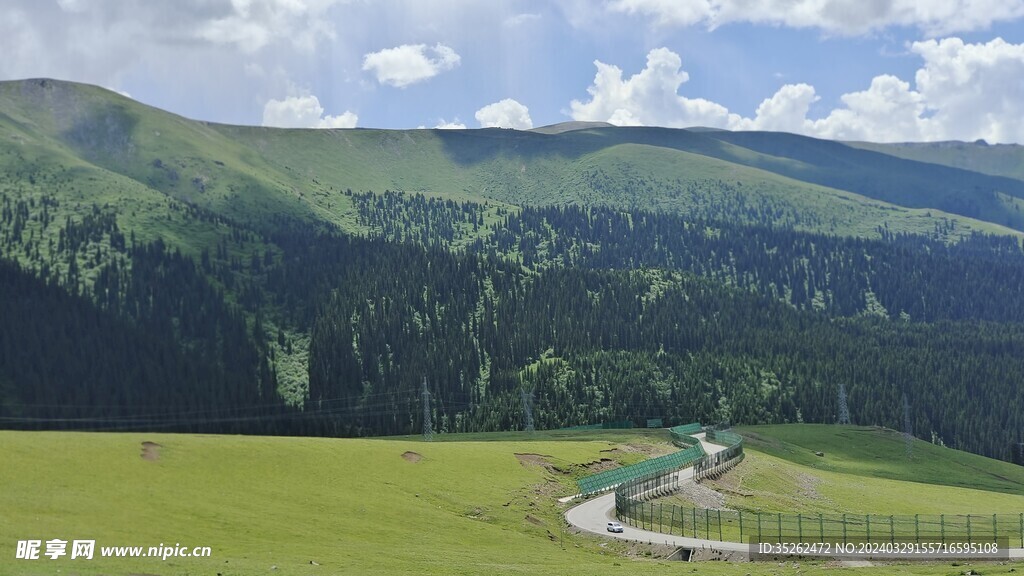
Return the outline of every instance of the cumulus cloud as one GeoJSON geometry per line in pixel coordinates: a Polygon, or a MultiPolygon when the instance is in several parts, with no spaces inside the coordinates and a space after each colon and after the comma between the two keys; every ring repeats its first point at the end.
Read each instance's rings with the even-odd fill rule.
{"type": "Polygon", "coordinates": [[[467,127],[464,123],[460,122],[458,118],[455,118],[452,122],[448,122],[441,118],[438,123],[433,127],[436,129],[466,129],[467,127]]]}
{"type": "Polygon", "coordinates": [[[1024,44],[1012,44],[998,38],[984,44],[968,44],[957,38],[912,43],[909,50],[923,59],[923,66],[915,73],[915,85],[892,75],[877,75],[866,89],[841,95],[841,105],[819,118],[809,118],[810,107],[819,99],[813,86],[803,83],[785,85],[759,105],[753,117],[742,117],[719,104],[701,99],[691,99],[679,94],[680,87],[689,79],[678,55],[663,47],[650,51],[644,70],[625,80],[619,67],[599,62],[594,82],[588,89],[590,101],[571,101],[571,114],[574,120],[605,121],[618,125],[705,126],[737,130],[785,131],[832,139],[885,141],[968,140],[984,139],[991,142],[1024,142],[1024,61],[1024,44]]]}
{"type": "Polygon", "coordinates": [[[304,96],[291,96],[282,100],[270,99],[264,107],[262,125],[270,127],[291,128],[355,128],[359,116],[349,111],[337,116],[324,115],[324,110],[315,94],[304,96]]]}
{"type": "Polygon", "coordinates": [[[380,83],[402,88],[412,84],[426,80],[459,65],[461,58],[451,47],[438,43],[432,47],[422,44],[400,46],[366,54],[363,60],[363,70],[373,72],[380,83]]]}
{"type": "Polygon", "coordinates": [[[640,14],[650,17],[657,25],[666,26],[686,26],[710,21],[716,12],[713,0],[614,0],[608,5],[612,10],[632,14],[640,14]]]}
{"type": "Polygon", "coordinates": [[[924,59],[926,65],[917,71],[915,78],[917,89],[933,113],[930,122],[941,127],[943,139],[952,135],[967,140],[982,138],[994,142],[1024,142],[1024,44],[1010,44],[999,38],[984,44],[966,44],[958,38],[949,38],[939,41],[915,42],[910,49],[924,59]]]}
{"type": "Polygon", "coordinates": [[[513,99],[508,98],[485,106],[476,111],[475,117],[483,128],[497,127],[502,128],[511,128],[521,130],[531,129],[533,124],[527,107],[513,99]]]}
{"type": "Polygon", "coordinates": [[[593,83],[587,90],[592,97],[588,102],[573,100],[570,105],[572,117],[576,120],[604,121],[619,125],[656,125],[672,127],[684,127],[700,125],[726,128],[732,123],[739,121],[739,117],[729,112],[724,106],[704,99],[693,99],[678,95],[679,88],[689,80],[689,75],[683,70],[680,56],[666,48],[658,48],[648,52],[646,68],[627,79],[623,78],[622,70],[616,66],[598,61],[593,62],[598,70],[593,83]]]}
{"type": "Polygon", "coordinates": [[[779,25],[797,28],[817,28],[829,33],[844,35],[857,35],[894,26],[915,27],[932,36],[989,28],[994,23],[1012,20],[1024,16],[1024,0],[895,0],[611,0],[606,4],[611,11],[647,16],[658,26],[688,26],[698,24],[711,28],[737,22],[779,25]]]}
{"type": "Polygon", "coordinates": [[[231,0],[229,10],[217,16],[201,21],[194,31],[197,37],[218,44],[232,44],[247,52],[254,52],[275,41],[286,41],[309,53],[320,39],[334,38],[333,26],[326,15],[327,10],[338,0],[231,0]]]}

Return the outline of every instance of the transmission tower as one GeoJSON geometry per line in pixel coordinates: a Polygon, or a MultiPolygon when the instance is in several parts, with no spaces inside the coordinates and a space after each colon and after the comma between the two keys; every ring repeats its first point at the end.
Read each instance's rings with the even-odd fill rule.
{"type": "Polygon", "coordinates": [[[844,383],[840,383],[838,390],[838,408],[839,412],[838,417],[838,424],[846,425],[850,424],[850,416],[847,399],[846,389],[844,383]]]}
{"type": "Polygon", "coordinates": [[[433,440],[433,434],[431,414],[430,403],[430,393],[427,386],[427,381],[424,376],[422,387],[423,422],[423,428],[422,430],[423,440],[429,442],[433,440]]]}
{"type": "Polygon", "coordinates": [[[906,394],[904,392],[903,397],[903,404],[904,436],[906,457],[909,461],[913,456],[913,447],[912,449],[913,434],[911,422],[909,402],[906,394]]]}
{"type": "Polygon", "coordinates": [[[527,392],[523,389],[521,389],[521,398],[525,419],[525,425],[524,430],[531,433],[534,432],[534,423],[532,411],[533,397],[533,392],[527,392]]]}

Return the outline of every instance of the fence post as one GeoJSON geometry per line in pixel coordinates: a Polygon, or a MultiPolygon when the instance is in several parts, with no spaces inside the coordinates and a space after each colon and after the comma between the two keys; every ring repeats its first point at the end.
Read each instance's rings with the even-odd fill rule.
{"type": "Polygon", "coordinates": [[[821,543],[825,543],[825,539],[823,527],[823,517],[822,513],[818,513],[819,519],[819,527],[820,541],[821,543]]]}
{"type": "Polygon", "coordinates": [[[705,509],[706,530],[705,534],[706,538],[710,540],[710,510],[706,508],[705,509]]]}
{"type": "Polygon", "coordinates": [[[843,532],[843,537],[844,547],[847,542],[847,515],[845,512],[842,516],[843,532]]]}
{"type": "Polygon", "coordinates": [[[659,532],[664,532],[663,525],[663,505],[659,503],[659,532]]]}
{"type": "Polygon", "coordinates": [[[803,543],[802,522],[802,514],[798,512],[798,540],[803,543]]]}
{"type": "Polygon", "coordinates": [[[890,522],[890,543],[893,544],[895,543],[894,530],[894,519],[892,514],[889,518],[890,522]]]}
{"type": "Polygon", "coordinates": [[[997,542],[998,540],[998,530],[997,515],[993,513],[993,542],[997,542]]]}
{"type": "Polygon", "coordinates": [[[972,537],[971,520],[971,516],[969,513],[967,516],[967,530],[968,544],[972,543],[972,537]]]}
{"type": "Polygon", "coordinates": [[[865,526],[866,528],[866,539],[869,544],[871,540],[870,514],[866,514],[865,516],[866,522],[865,526]]]}
{"type": "Polygon", "coordinates": [[[778,533],[779,543],[783,542],[782,541],[782,524],[781,513],[778,513],[777,520],[778,533]]]}
{"type": "Polygon", "coordinates": [[[944,514],[940,514],[940,527],[941,543],[945,544],[945,537],[944,518],[944,514]]]}
{"type": "MultiPolygon", "coordinates": [[[[743,542],[743,514],[741,509],[739,512],[739,521],[740,541],[743,542]]],[[[1024,525],[1024,513],[1022,513],[1022,525],[1024,525]]],[[[1022,529],[1022,538],[1024,538],[1024,529],[1022,529]]]]}
{"type": "Polygon", "coordinates": [[[915,514],[914,518],[915,520],[915,543],[920,543],[919,524],[919,514],[915,514]]]}
{"type": "Polygon", "coordinates": [[[1020,513],[1019,520],[1019,526],[1021,541],[1021,547],[1024,548],[1024,513],[1020,513]]]}
{"type": "Polygon", "coordinates": [[[759,544],[762,540],[761,518],[761,513],[757,511],[757,516],[758,538],[759,544]]]}
{"type": "Polygon", "coordinates": [[[717,510],[718,519],[718,523],[719,541],[724,541],[722,533],[722,531],[721,508],[717,510]]]}

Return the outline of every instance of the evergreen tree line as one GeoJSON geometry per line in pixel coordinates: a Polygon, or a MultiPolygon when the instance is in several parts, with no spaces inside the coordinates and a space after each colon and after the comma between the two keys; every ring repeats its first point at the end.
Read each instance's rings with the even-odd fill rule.
{"type": "Polygon", "coordinates": [[[506,215],[504,223],[493,226],[491,238],[474,244],[475,251],[519,254],[527,267],[554,265],[595,269],[656,268],[682,270],[790,303],[796,308],[821,311],[833,316],[877,315],[923,322],[970,319],[1024,323],[1024,254],[1019,241],[1009,237],[974,234],[952,245],[920,235],[892,235],[882,230],[883,239],[873,240],[798,232],[791,229],[741,225],[691,219],[669,214],[570,206],[566,207],[524,208],[517,214],[506,215]]]}
{"type": "Polygon", "coordinates": [[[286,263],[267,285],[280,302],[304,303],[288,311],[296,323],[311,321],[309,411],[332,409],[334,434],[417,433],[421,425],[421,381],[427,378],[436,426],[451,431],[508,429],[522,427],[521,390],[534,393],[537,423],[550,428],[608,420],[664,417],[668,422],[730,420],[736,422],[830,422],[836,420],[836,388],[845,382],[856,422],[901,427],[903,393],[911,398],[915,431],[925,437],[935,436],[950,445],[1003,458],[1020,428],[1024,397],[1016,384],[1024,374],[1024,331],[1018,323],[968,322],[906,323],[867,318],[834,319],[775,300],[686,274],[654,270],[616,271],[553,267],[532,274],[511,262],[423,247],[347,238],[300,239],[301,256],[286,248],[286,263]]]}
{"type": "MultiPolygon", "coordinates": [[[[533,392],[536,425],[551,428],[608,420],[662,418],[669,424],[696,420],[753,423],[835,421],[837,385],[845,382],[855,423],[902,427],[902,394],[910,397],[914,431],[953,446],[1006,459],[1021,429],[1024,326],[1018,322],[1021,250],[1014,242],[979,236],[951,246],[915,236],[866,241],[685,220],[651,213],[555,208],[520,212],[467,252],[451,251],[440,242],[427,245],[339,235],[281,221],[276,234],[264,237],[229,222],[230,233],[195,260],[160,242],[141,244],[123,234],[103,209],[65,222],[32,271],[7,262],[0,269],[4,320],[0,326],[0,423],[10,427],[193,430],[273,434],[350,435],[418,433],[422,423],[425,378],[434,428],[441,431],[507,430],[523,427],[522,392],[533,392]],[[279,344],[290,334],[308,334],[309,391],[303,406],[289,409],[277,394],[277,371],[267,321],[277,327],[279,344]],[[864,317],[874,300],[889,318],[864,317]],[[903,313],[920,322],[893,321],[903,313]]],[[[41,217],[13,203],[3,221],[22,227],[3,255],[25,254],[24,244],[42,242],[24,225],[41,217]]],[[[445,204],[453,225],[479,226],[479,213],[445,204]]]]}

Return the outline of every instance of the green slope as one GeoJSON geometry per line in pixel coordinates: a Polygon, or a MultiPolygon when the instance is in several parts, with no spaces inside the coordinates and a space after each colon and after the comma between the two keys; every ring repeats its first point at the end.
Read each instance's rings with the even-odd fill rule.
{"type": "Polygon", "coordinates": [[[948,212],[1001,224],[1020,230],[1024,227],[1024,215],[1017,209],[1020,199],[1024,199],[1024,182],[1015,179],[982,174],[961,169],[904,159],[839,143],[790,134],[762,132],[722,132],[706,133],[710,137],[752,150],[799,163],[771,162],[771,170],[807,181],[856,192],[869,197],[908,207],[943,209],[948,212]]]}
{"type": "Polygon", "coordinates": [[[683,214],[857,236],[877,236],[881,225],[894,232],[931,232],[955,222],[954,238],[975,230],[1006,235],[1021,225],[1012,209],[1021,193],[1010,185],[998,201],[971,196],[995,185],[991,176],[965,172],[927,174],[918,164],[809,138],[799,144],[817,153],[789,153],[786,135],[767,135],[752,143],[733,133],[645,128],[613,128],[587,125],[528,132],[509,130],[291,130],[215,125],[192,121],[144,105],[99,88],[51,80],[0,82],[0,155],[9,157],[6,174],[15,174],[22,161],[16,155],[29,148],[50,167],[80,166],[103,170],[106,179],[116,175],[155,192],[270,231],[287,221],[319,222],[362,233],[351,199],[342,192],[401,190],[436,197],[490,204],[486,217],[492,222],[501,206],[581,204],[648,208],[683,214]],[[880,168],[864,154],[892,160],[880,168]],[[927,184],[936,191],[924,198],[916,191],[927,184]]]}
{"type": "Polygon", "coordinates": [[[1024,181],[1024,146],[1017,144],[999,144],[991,145],[981,141],[973,142],[948,141],[925,143],[889,143],[847,142],[849,146],[882,153],[905,159],[942,165],[997,176],[1003,176],[1024,181]]]}
{"type": "Polygon", "coordinates": [[[945,447],[918,440],[912,442],[911,460],[907,460],[906,445],[902,434],[890,430],[874,427],[841,426],[802,424],[782,426],[748,426],[739,429],[749,447],[769,455],[803,466],[841,474],[975,489],[1019,496],[1024,493],[1024,467],[945,447]],[[814,455],[818,451],[826,453],[824,458],[814,455]]]}
{"type": "MultiPolygon", "coordinates": [[[[103,170],[109,179],[111,174],[126,178],[150,190],[235,219],[257,223],[266,222],[271,215],[279,218],[312,219],[315,215],[309,205],[301,201],[294,178],[267,165],[251,149],[224,137],[203,123],[192,121],[144,105],[101,88],[50,80],[0,83],[0,134],[7,157],[29,148],[45,169],[69,164],[103,170]]],[[[103,191],[103,185],[82,186],[89,196],[103,191]]],[[[16,157],[10,165],[20,166],[16,157]]]]}
{"type": "MultiPolygon", "coordinates": [[[[221,574],[225,575],[430,574],[680,574],[680,563],[652,561],[648,545],[628,545],[566,530],[556,498],[571,491],[571,475],[558,470],[583,472],[579,466],[613,456],[607,451],[637,441],[630,434],[617,441],[527,439],[426,443],[409,440],[348,440],[149,434],[95,434],[0,432],[4,465],[0,470],[0,572],[23,574],[221,574]],[[94,539],[99,546],[210,546],[211,558],[17,560],[13,551],[18,539],[94,539]],[[143,442],[160,444],[144,451],[143,442]]],[[[711,562],[687,568],[686,573],[753,575],[790,573],[775,563],[738,564],[711,562]]],[[[949,574],[949,564],[910,564],[858,569],[858,574],[949,574]]],[[[834,574],[836,568],[829,563],[801,562],[800,574],[834,574]]],[[[1008,574],[1020,564],[985,565],[984,574],[1008,574]]]]}

